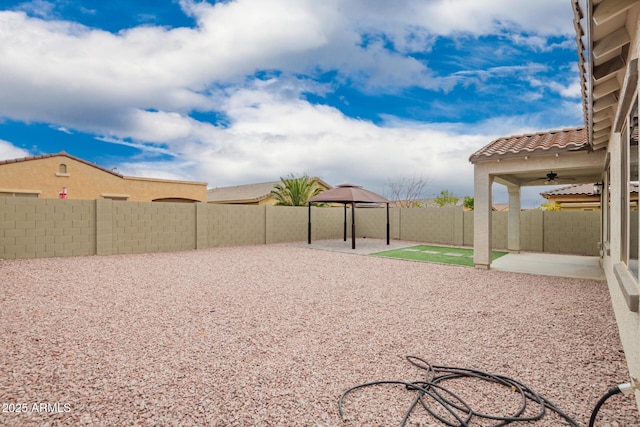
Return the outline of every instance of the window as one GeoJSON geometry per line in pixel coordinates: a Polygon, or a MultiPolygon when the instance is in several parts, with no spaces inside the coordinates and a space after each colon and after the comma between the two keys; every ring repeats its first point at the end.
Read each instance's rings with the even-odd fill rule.
{"type": "Polygon", "coordinates": [[[68,169],[66,164],[62,163],[60,163],[58,168],[58,172],[56,172],[56,176],[63,177],[67,177],[71,175],[68,173],[68,169]]]}
{"type": "Polygon", "coordinates": [[[639,240],[640,232],[638,210],[639,155],[638,150],[638,104],[636,99],[633,105],[622,131],[622,144],[624,144],[623,159],[625,162],[623,169],[626,173],[624,177],[623,186],[623,197],[625,209],[622,210],[624,218],[623,219],[623,259],[626,263],[630,273],[638,281],[639,265],[639,240]]]}

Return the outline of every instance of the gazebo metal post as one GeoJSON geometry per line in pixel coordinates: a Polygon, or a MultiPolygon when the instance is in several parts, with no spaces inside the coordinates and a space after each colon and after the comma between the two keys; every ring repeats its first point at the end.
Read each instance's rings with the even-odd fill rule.
{"type": "Polygon", "coordinates": [[[308,244],[311,244],[311,202],[309,202],[308,205],[308,244]]]}
{"type": "Polygon", "coordinates": [[[352,213],[352,249],[355,249],[356,247],[356,239],[355,234],[356,230],[355,225],[355,202],[353,202],[351,203],[352,213]]]}
{"type": "Polygon", "coordinates": [[[386,244],[389,245],[390,243],[390,232],[389,213],[389,204],[387,201],[386,206],[386,244]]]}
{"type": "Polygon", "coordinates": [[[347,239],[347,204],[345,201],[344,206],[344,240],[346,243],[347,239]]]}

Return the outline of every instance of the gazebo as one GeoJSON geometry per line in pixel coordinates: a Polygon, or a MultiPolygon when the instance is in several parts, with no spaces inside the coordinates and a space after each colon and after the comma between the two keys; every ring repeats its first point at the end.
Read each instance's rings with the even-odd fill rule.
{"type": "Polygon", "coordinates": [[[390,245],[389,207],[389,200],[373,192],[364,189],[360,186],[349,184],[343,184],[331,189],[323,192],[309,199],[308,204],[308,244],[311,244],[311,203],[317,202],[334,203],[340,203],[344,204],[344,241],[347,241],[347,204],[351,204],[352,212],[352,249],[356,248],[355,238],[356,234],[355,219],[355,203],[370,203],[377,204],[386,203],[386,244],[390,245]]]}

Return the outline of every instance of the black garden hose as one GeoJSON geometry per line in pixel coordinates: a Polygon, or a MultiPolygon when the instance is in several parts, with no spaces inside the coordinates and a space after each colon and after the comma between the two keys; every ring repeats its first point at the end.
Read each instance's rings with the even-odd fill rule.
{"type": "MultiPolygon", "coordinates": [[[[400,386],[415,393],[412,401],[405,412],[400,423],[401,427],[406,425],[412,413],[419,408],[425,411],[442,425],[449,427],[469,427],[474,418],[482,419],[496,422],[490,427],[499,427],[518,422],[530,422],[540,420],[545,414],[547,410],[554,412],[563,419],[571,427],[581,427],[577,421],[561,410],[552,402],[525,385],[512,378],[500,375],[491,374],[477,370],[464,368],[431,365],[421,358],[414,356],[407,356],[407,360],[416,367],[424,371],[424,380],[413,382],[383,380],[370,382],[354,386],[344,391],[338,401],[338,411],[344,423],[348,422],[344,409],[344,400],[351,393],[359,389],[384,385],[400,386]],[[469,404],[453,392],[444,386],[447,381],[462,378],[469,378],[492,383],[506,387],[518,395],[521,402],[519,406],[512,414],[504,415],[488,414],[472,409],[469,404]],[[527,408],[532,403],[536,406],[535,412],[527,408]]],[[[593,427],[598,411],[607,399],[623,390],[630,389],[630,383],[610,389],[599,401],[592,413],[589,427],[593,427]]]]}

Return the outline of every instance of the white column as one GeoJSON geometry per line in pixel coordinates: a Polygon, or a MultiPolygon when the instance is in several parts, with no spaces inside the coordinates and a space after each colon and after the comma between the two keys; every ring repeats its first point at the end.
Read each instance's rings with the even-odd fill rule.
{"type": "Polygon", "coordinates": [[[476,268],[489,269],[491,262],[492,232],[492,188],[493,179],[484,168],[482,164],[474,164],[474,263],[476,268]]]}
{"type": "Polygon", "coordinates": [[[508,250],[513,253],[520,253],[520,223],[521,201],[521,191],[520,186],[513,185],[509,185],[508,188],[509,205],[508,216],[508,250]]]}

